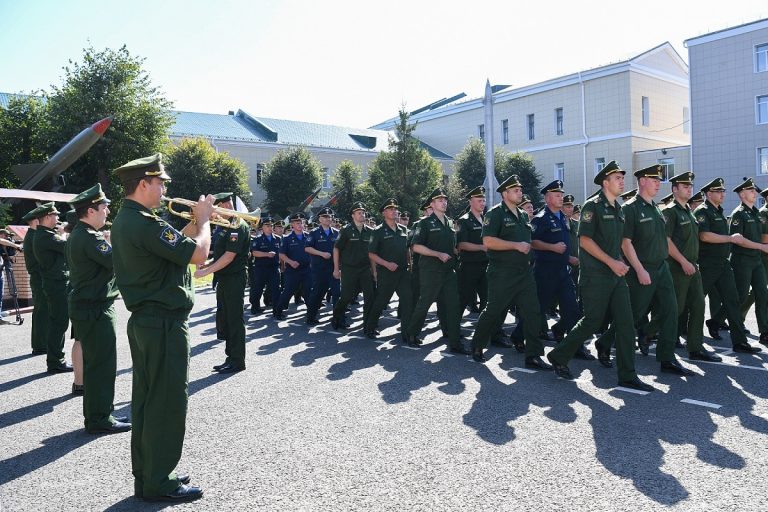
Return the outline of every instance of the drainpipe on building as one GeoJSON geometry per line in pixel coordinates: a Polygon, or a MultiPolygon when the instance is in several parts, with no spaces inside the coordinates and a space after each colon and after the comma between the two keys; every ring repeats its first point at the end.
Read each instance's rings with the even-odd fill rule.
{"type": "Polygon", "coordinates": [[[583,198],[586,199],[587,195],[587,147],[589,143],[589,138],[587,134],[586,127],[585,97],[585,90],[584,81],[580,70],[578,73],[581,90],[582,127],[582,133],[584,138],[583,149],[583,198]]]}

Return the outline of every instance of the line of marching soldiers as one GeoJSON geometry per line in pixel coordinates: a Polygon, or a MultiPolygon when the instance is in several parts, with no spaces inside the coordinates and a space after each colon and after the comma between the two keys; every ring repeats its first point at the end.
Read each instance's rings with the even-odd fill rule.
{"type": "MultiPolygon", "coordinates": [[[[768,346],[768,286],[765,279],[768,248],[768,211],[754,207],[759,190],[749,178],[735,188],[741,202],[728,219],[722,209],[725,187],[721,177],[711,181],[694,194],[692,171],[670,178],[672,193],[660,203],[653,202],[661,187],[662,169],[658,164],[635,172],[639,189],[624,194],[625,171],[612,161],[594,178],[600,189],[579,208],[557,179],[540,190],[546,204],[535,214],[517,176],[511,176],[499,186],[502,202],[485,213],[485,190],[479,186],[468,193],[469,210],[456,221],[447,216],[447,195],[439,188],[422,203],[423,216],[409,229],[409,219],[401,215],[396,199],[388,199],[379,209],[384,221],[372,228],[367,222],[365,205],[356,202],[349,213],[352,221],[339,230],[331,208],[323,208],[317,215],[318,226],[307,232],[304,213],[290,215],[290,231],[284,235],[282,224],[267,216],[261,220],[259,235],[249,239],[247,226],[214,231],[214,264],[229,252],[243,254],[236,287],[218,279],[217,332],[227,342],[226,361],[213,369],[223,373],[245,370],[244,322],[242,318],[246,260],[250,252],[250,294],[252,314],[262,313],[260,298],[270,299],[273,317],[283,321],[291,298],[300,293],[306,304],[306,324],[319,325],[319,312],[324,300],[332,302],[331,328],[342,331],[351,327],[345,313],[362,291],[364,304],[362,326],[366,338],[379,337],[378,321],[395,293],[399,297],[400,338],[408,345],[419,346],[428,309],[436,302],[439,323],[450,352],[471,355],[477,362],[485,362],[484,350],[491,344],[524,352],[527,368],[554,371],[560,378],[573,378],[567,365],[572,357],[595,360],[606,367],[614,367],[610,349],[615,348],[619,385],[642,390],[654,389],[639,379],[633,367],[636,347],[646,356],[654,339],[661,371],[686,376],[694,374],[674,356],[680,334],[686,334],[689,359],[716,362],[722,359],[703,345],[704,297],[709,294],[713,317],[705,323],[711,337],[721,339],[718,330],[729,327],[734,352],[758,353],[761,349],[748,344],[743,318],[754,302],[761,343],[768,346]],[[465,345],[459,324],[466,309],[480,311],[470,348],[465,345]],[[511,310],[518,321],[509,341],[505,340],[502,325],[511,310]],[[557,304],[561,316],[548,333],[546,314],[557,304]],[[559,343],[545,362],[542,339],[559,343]],[[597,332],[596,359],[583,343],[597,332]],[[236,336],[226,333],[239,323],[236,336]]],[[[231,194],[220,194],[226,208],[231,194]]]]}

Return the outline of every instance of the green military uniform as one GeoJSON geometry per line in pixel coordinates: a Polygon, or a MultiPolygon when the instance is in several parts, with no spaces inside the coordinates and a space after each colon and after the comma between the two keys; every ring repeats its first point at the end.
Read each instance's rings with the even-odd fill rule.
{"type": "MultiPolygon", "coordinates": [[[[34,354],[42,354],[47,353],[47,318],[48,316],[47,305],[42,287],[42,278],[40,269],[40,265],[34,254],[34,240],[37,230],[30,227],[27,231],[23,243],[23,249],[26,269],[30,276],[30,286],[34,303],[34,308],[32,314],[31,339],[32,350],[34,354]]],[[[36,213],[37,207],[24,216],[22,220],[27,222],[36,218],[36,213]]]]}
{"type": "MultiPolygon", "coordinates": [[[[732,249],[731,262],[734,274],[739,305],[746,304],[751,285],[755,298],[755,314],[761,338],[768,335],[768,284],[765,269],[762,263],[762,251],[754,249],[733,245],[732,249]]],[[[759,215],[757,208],[742,203],[732,211],[729,226],[730,235],[738,233],[752,242],[761,243],[765,219],[759,215]]],[[[756,188],[751,178],[734,188],[734,192],[756,188]]]]}
{"type": "MultiPolygon", "coordinates": [[[[640,284],[635,268],[631,268],[626,277],[629,290],[634,323],[636,327],[647,322],[647,315],[651,309],[658,315],[659,331],[659,340],[656,353],[656,359],[662,362],[674,360],[675,343],[677,336],[677,305],[674,287],[667,260],[669,255],[665,219],[655,203],[647,201],[638,193],[621,207],[625,219],[623,238],[631,241],[638,259],[645,271],[649,274],[651,282],[648,286],[640,284]]],[[[656,165],[634,172],[637,178],[661,179],[660,166],[656,165]]],[[[612,325],[600,341],[609,340],[608,336],[613,335],[615,330],[612,325]]]]}
{"type": "MultiPolygon", "coordinates": [[[[373,303],[374,295],[374,284],[368,254],[369,244],[371,237],[372,229],[364,223],[358,229],[354,222],[350,222],[339,232],[339,236],[334,245],[334,249],[338,250],[341,276],[341,286],[340,297],[333,309],[333,315],[332,324],[337,325],[343,325],[346,308],[362,289],[364,302],[363,315],[363,325],[365,325],[373,303]]],[[[365,210],[361,202],[353,204],[350,214],[358,210],[365,210]]]]}
{"type": "MultiPolygon", "coordinates": [[[[66,241],[58,235],[55,229],[39,225],[33,243],[34,255],[40,265],[43,293],[47,304],[48,316],[46,320],[47,324],[47,365],[49,372],[66,366],[63,349],[65,341],[65,335],[69,322],[66,305],[67,301],[68,272],[66,264],[65,251],[66,241]]],[[[39,218],[51,213],[59,213],[51,202],[42,208],[38,215],[39,218]]]]}
{"type": "MultiPolygon", "coordinates": [[[[173,472],[180,458],[183,443],[188,400],[189,333],[187,320],[194,303],[191,273],[188,267],[196,248],[196,243],[183,235],[142,205],[126,197],[112,225],[113,259],[116,282],[127,308],[131,313],[127,330],[133,365],[131,456],[136,494],[148,498],[158,497],[176,490],[181,483],[173,472]]],[[[145,176],[151,176],[166,180],[171,178],[163,171],[160,154],[130,162],[115,171],[123,182],[145,176]]]]}
{"type": "MultiPolygon", "coordinates": [[[[560,344],[547,355],[551,362],[565,366],[587,339],[600,329],[606,316],[610,315],[615,336],[617,371],[620,384],[638,380],[634,363],[634,333],[629,288],[624,277],[617,276],[609,267],[582,248],[579,253],[580,268],[579,287],[582,296],[583,316],[560,344]]],[[[624,235],[624,215],[617,201],[609,203],[602,189],[595,197],[584,203],[579,223],[579,238],[586,237],[592,240],[612,259],[621,260],[621,245],[624,235]]],[[[611,174],[618,172],[624,173],[613,160],[603,168],[594,181],[598,186],[611,174]]],[[[598,353],[610,353],[610,347],[597,344],[598,353]]]]}
{"type": "MultiPolygon", "coordinates": [[[[688,204],[682,205],[676,200],[661,211],[666,219],[666,230],[667,236],[686,260],[696,267],[696,272],[692,275],[686,275],[681,265],[670,256],[668,262],[677,299],[677,318],[687,311],[687,350],[691,353],[703,351],[703,330],[705,303],[701,273],[697,265],[699,257],[699,237],[698,226],[694,215],[688,204]]],[[[694,177],[693,173],[688,172],[670,179],[673,184],[682,183],[692,183],[694,177]]]]}
{"type": "MultiPolygon", "coordinates": [[[[699,265],[702,277],[703,292],[705,296],[715,289],[721,298],[730,329],[730,335],[733,346],[748,346],[746,335],[739,311],[739,302],[733,270],[729,257],[731,250],[731,243],[711,243],[700,241],[699,260],[699,265]]],[[[717,235],[729,236],[728,222],[723,212],[722,206],[716,206],[707,200],[694,211],[698,227],[699,234],[710,232],[717,235]]],[[[702,192],[724,190],[724,183],[722,178],[717,178],[701,188],[702,192]]]]}
{"type": "MultiPolygon", "coordinates": [[[[214,273],[217,280],[216,294],[217,302],[216,320],[217,332],[220,338],[226,341],[225,352],[226,356],[225,367],[230,366],[236,370],[245,370],[245,344],[244,295],[248,274],[248,259],[250,243],[250,228],[246,222],[239,220],[237,226],[232,228],[225,228],[223,235],[216,238],[213,248],[213,258],[214,262],[223,256],[227,252],[234,253],[234,258],[228,265],[214,273]]],[[[215,205],[232,199],[232,193],[226,192],[214,195],[215,205]]]]}
{"type": "MultiPolygon", "coordinates": [[[[406,332],[407,339],[414,343],[419,343],[418,337],[424,325],[429,307],[437,301],[439,316],[451,349],[463,351],[460,340],[460,320],[458,286],[455,251],[456,245],[456,236],[453,223],[446,215],[442,221],[434,213],[418,221],[414,228],[412,246],[421,245],[431,250],[446,253],[452,257],[444,263],[437,257],[419,255],[419,296],[406,332]]],[[[429,202],[442,197],[447,197],[441,189],[437,189],[428,198],[429,202]]]]}
{"type": "MultiPolygon", "coordinates": [[[[365,332],[371,333],[376,331],[381,314],[391,299],[393,294],[397,292],[399,303],[401,333],[405,332],[413,310],[412,294],[410,276],[408,269],[408,231],[406,227],[396,223],[393,230],[385,221],[373,230],[370,241],[368,251],[386,261],[397,264],[397,269],[392,271],[378,264],[376,268],[377,280],[377,287],[374,301],[364,327],[365,332]]],[[[387,208],[399,208],[394,199],[390,199],[379,209],[382,213],[387,208]]]]}
{"type": "MultiPolygon", "coordinates": [[[[69,314],[72,325],[73,337],[82,343],[85,393],[83,399],[83,411],[86,430],[93,432],[108,428],[117,422],[112,415],[116,373],[116,316],[113,303],[118,294],[113,271],[112,248],[98,228],[81,221],[76,224],[66,243],[66,257],[70,272],[69,314]]],[[[70,202],[76,209],[110,202],[102,192],[99,184],[73,198],[70,202]]]]}
{"type": "MultiPolygon", "coordinates": [[[[481,312],[487,303],[488,289],[488,284],[486,276],[486,272],[488,265],[488,254],[484,251],[468,251],[459,249],[458,283],[460,296],[460,315],[469,306],[474,306],[476,297],[479,297],[481,312]]],[[[470,211],[459,217],[457,224],[457,243],[467,242],[473,244],[482,245],[483,217],[478,218],[470,211]]],[[[485,188],[481,186],[470,191],[465,197],[470,200],[474,197],[485,197],[485,188]]]]}
{"type": "MultiPolygon", "coordinates": [[[[489,262],[487,274],[488,282],[488,302],[486,308],[481,312],[472,340],[473,356],[478,360],[482,360],[482,350],[488,346],[492,336],[503,322],[511,305],[517,305],[517,314],[523,322],[523,334],[526,358],[544,355],[543,345],[538,336],[542,320],[536,285],[530,264],[530,255],[516,250],[498,250],[488,249],[489,262]]],[[[531,229],[526,212],[516,206],[510,207],[503,201],[487,212],[483,222],[482,237],[493,237],[505,241],[531,243],[531,229]]],[[[496,192],[501,192],[509,188],[521,187],[518,176],[512,175],[499,186],[496,192]]]]}

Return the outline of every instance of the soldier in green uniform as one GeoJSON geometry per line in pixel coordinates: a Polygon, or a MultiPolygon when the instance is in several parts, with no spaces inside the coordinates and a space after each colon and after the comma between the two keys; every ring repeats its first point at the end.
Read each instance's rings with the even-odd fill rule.
{"type": "MultiPolygon", "coordinates": [[[[638,193],[621,207],[625,219],[622,246],[622,250],[631,268],[626,277],[629,288],[635,327],[640,327],[643,323],[647,324],[647,315],[651,309],[658,315],[659,337],[655,359],[661,363],[661,371],[681,375],[693,375],[691,371],[683,367],[676,358],[674,351],[677,338],[677,307],[675,291],[667,260],[669,256],[669,248],[664,217],[653,199],[657,195],[660,188],[662,169],[660,165],[653,165],[634,172],[638,182],[638,193]]],[[[647,354],[647,332],[641,332],[638,342],[647,354]]],[[[605,339],[614,334],[614,328],[609,328],[605,335],[605,339]]]]}
{"type": "Polygon", "coordinates": [[[371,263],[368,257],[368,245],[371,240],[372,229],[365,224],[365,207],[359,201],[353,204],[350,213],[353,221],[342,228],[333,248],[333,277],[337,279],[341,278],[341,295],[333,308],[333,316],[331,320],[331,325],[335,330],[348,328],[344,318],[347,307],[362,289],[363,293],[363,326],[365,327],[373,301],[373,276],[371,272],[371,263]]]}
{"type": "Polygon", "coordinates": [[[702,276],[703,291],[705,295],[716,289],[722,301],[729,326],[734,352],[751,353],[761,352],[761,348],[749,346],[739,310],[739,301],[734,272],[729,257],[731,250],[731,244],[760,246],[746,239],[741,233],[730,233],[728,223],[721,206],[724,199],[725,190],[723,178],[716,178],[701,188],[706,198],[705,202],[694,211],[698,226],[700,243],[699,258],[699,265],[702,276]]]}
{"type": "Polygon", "coordinates": [[[116,316],[113,303],[118,295],[114,277],[111,246],[105,239],[100,229],[104,227],[109,211],[109,202],[98,183],[69,201],[78,219],[66,243],[66,257],[70,272],[69,314],[72,325],[73,337],[82,344],[84,394],[83,409],[85,428],[90,433],[112,433],[129,431],[132,427],[125,419],[112,417],[117,362],[116,349],[116,316]]]}
{"type": "MultiPolygon", "coordinates": [[[[233,373],[242,371],[246,368],[245,361],[245,322],[243,314],[244,306],[244,293],[248,275],[248,259],[250,243],[248,223],[238,218],[231,227],[225,228],[225,233],[217,238],[213,250],[213,261],[198,269],[194,274],[197,279],[215,272],[218,282],[216,290],[217,302],[216,322],[219,335],[226,341],[225,351],[226,359],[221,365],[214,366],[213,370],[222,373],[233,373]]],[[[214,205],[227,209],[233,209],[232,192],[224,192],[214,195],[214,205]]]]}
{"type": "Polygon", "coordinates": [[[548,371],[552,367],[541,359],[544,352],[543,346],[538,336],[541,320],[537,290],[530,265],[531,239],[531,229],[527,213],[518,206],[523,202],[522,186],[517,175],[511,175],[498,186],[497,191],[501,193],[502,202],[488,211],[483,221],[482,240],[488,251],[488,304],[481,313],[472,340],[472,356],[475,361],[482,362],[486,360],[483,352],[511,306],[516,305],[518,314],[523,322],[523,336],[525,340],[525,363],[527,367],[548,371]]]}
{"type": "Polygon", "coordinates": [[[721,362],[721,357],[703,348],[703,331],[705,302],[701,274],[698,267],[699,249],[698,227],[692,211],[687,203],[692,195],[694,173],[686,172],[670,178],[674,201],[661,211],[666,219],[666,233],[670,242],[668,262],[673,281],[678,307],[676,316],[686,316],[687,347],[690,359],[712,362],[721,362]]]}
{"type": "Polygon", "coordinates": [[[366,322],[364,329],[366,336],[372,339],[376,338],[379,318],[391,299],[393,294],[398,293],[399,303],[401,334],[405,332],[405,328],[410,320],[413,309],[410,275],[408,271],[409,262],[408,237],[407,228],[397,222],[399,206],[394,198],[390,198],[381,206],[380,211],[384,218],[384,222],[375,228],[372,233],[368,251],[370,261],[376,265],[377,287],[375,298],[366,322]]]}
{"type": "Polygon", "coordinates": [[[768,282],[762,262],[761,255],[768,253],[768,244],[762,244],[762,238],[765,219],[759,215],[758,209],[754,206],[758,193],[752,179],[750,177],[733,189],[739,196],[741,204],[734,209],[731,215],[729,227],[731,235],[738,234],[750,243],[737,244],[732,248],[731,263],[733,268],[739,304],[742,305],[742,314],[747,303],[747,299],[751,286],[755,300],[755,314],[760,335],[760,344],[768,345],[768,282]]]}
{"type": "Polygon", "coordinates": [[[453,223],[446,215],[447,205],[447,195],[439,188],[432,192],[427,199],[432,209],[432,214],[419,220],[414,228],[412,243],[412,251],[419,255],[419,297],[403,338],[405,342],[412,346],[421,344],[420,334],[425,322],[427,313],[431,305],[437,301],[438,307],[438,315],[442,320],[442,326],[448,338],[449,350],[454,353],[467,354],[471,353],[461,344],[458,280],[456,273],[456,236],[453,223]]]}
{"type": "MultiPolygon", "coordinates": [[[[583,316],[562,342],[546,356],[560,378],[573,379],[567,364],[586,340],[600,329],[607,315],[611,317],[614,324],[619,385],[651,392],[653,387],[642,382],[635,373],[634,356],[634,334],[629,289],[624,277],[630,269],[621,258],[621,247],[624,231],[624,216],[616,199],[623,192],[625,172],[612,160],[596,175],[593,183],[602,187],[594,198],[587,201],[582,208],[579,226],[580,258],[580,271],[579,286],[583,301],[583,316]]],[[[610,346],[597,345],[598,358],[605,365],[610,365],[610,346]]]]}
{"type": "Polygon", "coordinates": [[[459,253],[459,261],[458,276],[460,299],[460,315],[464,312],[467,307],[475,307],[475,298],[479,296],[480,310],[484,309],[487,302],[487,293],[488,285],[486,277],[486,272],[488,265],[488,256],[482,240],[483,214],[486,204],[484,187],[480,186],[468,192],[465,197],[469,202],[469,211],[458,218],[457,226],[457,237],[459,253]]]}
{"type": "Polygon", "coordinates": [[[195,219],[180,232],[154,214],[152,210],[160,206],[166,183],[170,178],[162,166],[162,154],[131,161],[114,171],[122,183],[126,196],[112,226],[113,260],[116,282],[126,307],[131,313],[127,328],[133,367],[131,459],[133,471],[135,496],[153,501],[189,501],[203,497],[200,487],[188,485],[190,475],[174,472],[182,451],[188,401],[188,372],[190,351],[188,317],[194,303],[194,294],[189,264],[204,264],[210,248],[210,232],[209,219],[213,211],[213,196],[201,197],[191,211],[195,219]]]}
{"type": "Polygon", "coordinates": [[[39,206],[23,216],[22,220],[28,224],[28,229],[22,244],[24,255],[25,265],[30,277],[30,285],[34,306],[32,314],[31,339],[32,355],[42,355],[47,354],[47,319],[48,315],[47,304],[42,287],[42,278],[39,263],[34,254],[34,240],[39,223],[38,216],[39,206]]]}
{"type": "Polygon", "coordinates": [[[65,362],[63,349],[65,341],[65,335],[69,322],[67,310],[64,306],[67,302],[67,289],[69,276],[66,264],[65,251],[66,241],[57,233],[56,228],[59,213],[52,202],[41,206],[38,212],[39,225],[34,239],[33,246],[34,255],[40,266],[43,292],[47,305],[48,315],[46,321],[48,329],[47,336],[47,373],[73,372],[72,366],[65,362]]]}

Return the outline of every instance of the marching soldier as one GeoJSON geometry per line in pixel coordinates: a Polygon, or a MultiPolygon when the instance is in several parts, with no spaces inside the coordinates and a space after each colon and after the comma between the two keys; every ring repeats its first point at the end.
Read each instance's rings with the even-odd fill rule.
{"type": "Polygon", "coordinates": [[[253,276],[250,293],[255,297],[260,297],[263,293],[265,297],[279,297],[280,278],[279,263],[279,253],[282,239],[273,232],[274,220],[268,216],[260,219],[260,227],[263,232],[251,242],[251,248],[253,276]]]}
{"type": "Polygon", "coordinates": [[[300,285],[305,303],[311,290],[310,256],[305,250],[307,242],[307,235],[304,231],[305,214],[298,212],[291,215],[289,219],[292,232],[282,238],[280,249],[280,260],[285,266],[285,284],[281,294],[275,303],[273,316],[279,320],[285,320],[284,311],[287,307],[290,300],[295,294],[300,285]]]}
{"type": "Polygon", "coordinates": [[[83,410],[85,427],[88,433],[113,433],[129,431],[131,427],[126,418],[112,417],[117,363],[116,348],[116,315],[113,303],[118,295],[113,268],[112,248],[100,230],[106,223],[110,203],[98,183],[69,201],[79,221],[75,225],[66,243],[66,256],[70,273],[69,313],[74,338],[80,341],[82,347],[84,395],[83,410]]]}
{"type": "Polygon", "coordinates": [[[686,328],[689,359],[716,362],[722,361],[721,357],[706,350],[703,345],[703,332],[705,301],[701,274],[698,268],[699,248],[698,227],[693,213],[688,204],[692,194],[694,173],[686,172],[670,178],[674,201],[662,211],[666,221],[666,231],[669,242],[669,265],[677,301],[677,318],[686,313],[687,321],[686,328]]]}
{"type": "Polygon", "coordinates": [[[22,245],[24,254],[25,265],[30,277],[30,286],[34,303],[32,315],[31,337],[32,355],[42,355],[47,354],[47,319],[48,315],[47,306],[42,286],[42,278],[40,265],[34,254],[34,241],[39,223],[38,213],[41,207],[37,207],[26,214],[22,218],[29,226],[22,245]]]}
{"type": "MultiPolygon", "coordinates": [[[[224,363],[214,366],[212,370],[222,373],[234,373],[245,370],[245,321],[243,316],[245,287],[247,282],[248,260],[250,241],[250,230],[248,225],[243,219],[237,219],[232,227],[224,228],[221,235],[216,238],[213,247],[213,261],[199,268],[194,274],[197,279],[213,273],[217,276],[216,296],[217,300],[216,322],[219,338],[226,341],[225,351],[226,359],[224,363]]],[[[214,196],[214,205],[233,210],[233,192],[223,192],[214,196]]]]}
{"type": "Polygon", "coordinates": [[[59,212],[55,209],[54,202],[50,202],[41,206],[37,214],[39,221],[33,247],[35,257],[40,265],[42,280],[43,295],[47,303],[48,316],[46,322],[48,326],[47,347],[47,373],[73,372],[73,367],[65,361],[63,351],[65,340],[65,335],[69,322],[67,308],[62,306],[67,303],[67,290],[69,274],[66,265],[65,251],[66,241],[55,231],[59,212]]]}
{"type": "Polygon", "coordinates": [[[492,336],[502,322],[511,305],[516,305],[518,314],[523,322],[523,332],[525,340],[525,367],[549,371],[552,367],[541,359],[544,352],[543,345],[538,336],[542,320],[535,282],[530,267],[531,231],[527,214],[519,206],[523,201],[522,186],[517,175],[512,175],[499,185],[496,191],[501,193],[502,202],[487,213],[484,220],[482,233],[483,243],[488,249],[489,262],[487,275],[488,281],[488,303],[480,315],[472,340],[472,358],[478,362],[485,362],[483,351],[488,345],[492,336]]]}
{"type": "MultiPolygon", "coordinates": [[[[572,281],[577,287],[578,279],[579,265],[578,254],[579,249],[578,236],[578,218],[580,209],[579,205],[574,204],[575,199],[573,195],[569,194],[563,196],[563,204],[562,211],[568,219],[568,224],[570,244],[569,243],[570,255],[569,262],[572,281]]],[[[578,292],[577,297],[578,300],[578,292]]]]}
{"type": "Polygon", "coordinates": [[[366,210],[361,202],[355,202],[352,207],[350,213],[352,221],[341,230],[333,250],[333,260],[334,266],[333,277],[341,280],[341,296],[334,307],[331,322],[333,328],[339,330],[348,328],[345,318],[346,308],[362,289],[364,299],[363,320],[364,327],[372,306],[374,295],[374,285],[370,261],[368,257],[368,248],[372,231],[365,223],[366,210]]]}
{"type": "Polygon", "coordinates": [[[480,310],[484,309],[487,302],[487,286],[486,271],[488,264],[488,257],[482,241],[483,215],[486,203],[484,187],[480,186],[471,190],[465,197],[469,202],[469,211],[460,217],[457,223],[457,237],[459,253],[459,263],[458,276],[460,299],[460,315],[462,315],[467,307],[475,308],[476,296],[480,301],[480,310]]]}
{"type": "Polygon", "coordinates": [[[754,295],[755,305],[755,311],[760,337],[760,343],[768,346],[768,283],[762,261],[761,254],[768,253],[768,244],[762,244],[763,233],[766,229],[765,220],[754,206],[758,193],[752,179],[748,178],[744,182],[733,189],[739,196],[741,204],[734,209],[731,215],[729,228],[731,235],[736,234],[741,235],[746,243],[732,247],[731,263],[733,268],[739,304],[745,307],[751,286],[754,295]]]}
{"type": "Polygon", "coordinates": [[[194,292],[188,264],[203,264],[207,259],[210,247],[209,219],[213,211],[213,196],[201,197],[192,210],[195,221],[190,223],[180,232],[154,214],[151,210],[160,206],[166,183],[170,178],[162,165],[162,154],[132,161],[113,171],[122,183],[126,196],[112,226],[113,260],[116,282],[126,307],[132,313],[127,326],[133,366],[131,455],[136,497],[152,501],[190,501],[203,497],[202,488],[189,485],[190,475],[173,471],[181,456],[188,403],[189,334],[188,317],[194,303],[194,292]]]}
{"type": "Polygon", "coordinates": [[[321,303],[326,294],[330,289],[334,304],[339,297],[339,282],[333,276],[333,251],[334,245],[340,232],[331,226],[333,212],[329,207],[324,207],[318,212],[317,217],[320,225],[309,233],[305,251],[311,255],[312,289],[307,306],[306,324],[315,325],[319,324],[318,313],[321,303]]]}
{"type": "Polygon", "coordinates": [[[751,346],[747,340],[744,326],[739,309],[739,299],[734,272],[729,256],[731,252],[731,245],[761,246],[746,239],[738,232],[730,233],[727,219],[723,213],[722,205],[725,191],[723,178],[717,178],[702,187],[701,191],[707,200],[694,211],[698,225],[700,245],[699,262],[702,278],[704,295],[708,295],[712,291],[717,291],[727,318],[734,352],[749,353],[761,352],[761,348],[751,346]]]}
{"type": "MultiPolygon", "coordinates": [[[[614,324],[619,385],[650,392],[654,387],[642,382],[636,374],[634,364],[634,332],[629,291],[625,277],[629,269],[621,256],[624,216],[616,198],[623,192],[625,171],[611,160],[595,177],[593,182],[602,188],[594,198],[586,202],[582,208],[579,229],[580,289],[582,296],[584,315],[561,343],[546,356],[555,368],[556,376],[567,379],[573,379],[567,363],[588,338],[600,329],[608,313],[614,324]]],[[[601,364],[610,366],[610,346],[601,346],[598,339],[596,346],[601,364]]]]}
{"type": "Polygon", "coordinates": [[[525,194],[523,194],[521,203],[516,206],[521,209],[527,214],[529,223],[534,217],[534,210],[532,202],[529,196],[525,194]]]}
{"type": "Polygon", "coordinates": [[[402,336],[410,320],[413,309],[410,276],[408,270],[409,261],[408,240],[408,229],[397,222],[399,207],[395,199],[390,198],[381,206],[380,211],[385,221],[373,230],[368,250],[369,258],[376,266],[377,288],[374,300],[364,328],[365,335],[372,340],[378,336],[378,322],[382,312],[389,303],[394,293],[398,293],[401,330],[402,336]]]}

